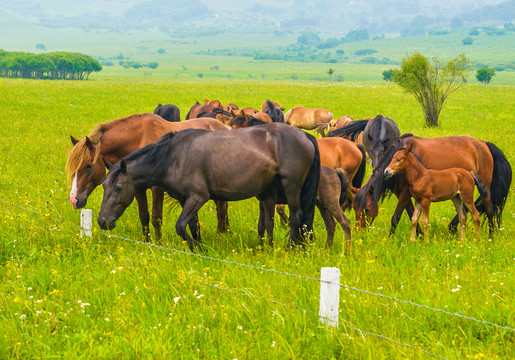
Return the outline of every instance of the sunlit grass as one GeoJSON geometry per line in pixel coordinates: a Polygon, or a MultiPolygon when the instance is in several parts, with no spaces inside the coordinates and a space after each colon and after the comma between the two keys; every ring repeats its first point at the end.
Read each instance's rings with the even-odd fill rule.
{"type": "MultiPolygon", "coordinates": [[[[316,282],[144,246],[105,235],[95,226],[92,239],[78,237],[79,213],[69,205],[64,165],[71,143],[68,136],[83,137],[98,123],[139,112],[151,112],[158,103],[178,104],[183,118],[195,100],[214,99],[259,108],[268,97],[289,108],[296,105],[319,106],[331,110],[336,116],[349,115],[359,118],[381,114],[394,118],[402,131],[429,137],[464,133],[496,144],[513,164],[515,159],[512,111],[515,99],[512,86],[467,86],[451,96],[442,114],[442,128],[424,128],[422,111],[411,97],[392,84],[251,81],[183,80],[148,78],[128,78],[117,81],[99,77],[87,82],[64,81],[0,80],[0,107],[3,111],[0,129],[0,151],[3,166],[0,178],[0,252],[0,357],[15,358],[61,357],[66,358],[315,358],[429,358],[423,352],[359,333],[358,329],[382,335],[447,358],[513,358],[513,332],[343,288],[340,297],[340,328],[329,332],[317,322],[319,286],[316,282]]],[[[316,214],[314,243],[304,252],[285,250],[288,230],[275,221],[275,250],[258,248],[257,229],[257,200],[230,203],[231,234],[216,234],[216,215],[212,201],[199,212],[206,256],[309,277],[318,277],[322,266],[340,267],[342,284],[514,328],[514,202],[509,196],[501,231],[491,240],[483,226],[481,240],[476,240],[469,223],[466,240],[461,241],[447,232],[447,222],[455,215],[451,202],[432,204],[430,221],[431,245],[409,242],[409,221],[404,215],[394,238],[387,237],[395,201],[392,197],[380,206],[380,215],[369,230],[353,234],[353,252],[345,257],[342,250],[343,232],[338,226],[333,250],[324,249],[326,234],[320,217],[316,214]]],[[[114,235],[142,241],[136,206],[130,206],[119,221],[114,235]]],[[[189,251],[173,230],[179,209],[167,209],[165,214],[163,247],[189,251]]],[[[97,215],[103,190],[96,189],[87,204],[97,215]]]]}

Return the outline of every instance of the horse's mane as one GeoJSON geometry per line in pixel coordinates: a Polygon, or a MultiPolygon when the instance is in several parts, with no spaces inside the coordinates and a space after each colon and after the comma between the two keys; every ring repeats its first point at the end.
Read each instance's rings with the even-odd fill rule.
{"type": "MultiPolygon", "coordinates": [[[[81,138],[71,149],[68,155],[66,165],[67,181],[71,183],[77,171],[81,168],[88,162],[90,150],[87,145],[86,138],[81,138]]],[[[114,127],[130,120],[134,120],[135,117],[142,117],[149,114],[135,114],[97,125],[90,133],[87,137],[95,147],[94,162],[98,160],[100,153],[102,135],[114,127]]]]}
{"type": "Polygon", "coordinates": [[[390,146],[381,160],[373,170],[372,174],[365,185],[359,189],[354,198],[354,205],[359,207],[360,211],[366,207],[367,201],[366,195],[367,195],[373,187],[372,198],[372,202],[376,205],[386,197],[394,188],[399,177],[395,175],[387,180],[384,175],[384,171],[391,161],[395,153],[403,148],[404,148],[403,140],[414,135],[409,133],[403,135],[390,146]]]}
{"type": "MultiPolygon", "coordinates": [[[[160,169],[167,169],[170,163],[172,154],[171,148],[172,144],[172,140],[175,135],[175,132],[169,132],[164,135],[155,143],[149,144],[133,152],[121,160],[129,163],[136,158],[140,158],[140,161],[145,163],[152,164],[152,166],[155,170],[160,169]]],[[[121,161],[113,165],[109,172],[109,177],[108,184],[112,184],[118,176],[121,170],[121,161]]],[[[159,175],[157,171],[152,172],[155,176],[159,175]]],[[[195,129],[185,129],[184,133],[195,129]]]]}
{"type": "Polygon", "coordinates": [[[239,127],[247,127],[266,124],[265,122],[261,120],[250,115],[246,115],[246,122],[244,119],[243,115],[239,114],[238,115],[232,118],[229,124],[229,126],[237,125],[239,127]]]}
{"type": "Polygon", "coordinates": [[[357,120],[345,126],[335,130],[331,131],[327,134],[327,137],[344,137],[351,136],[351,141],[354,141],[356,137],[359,133],[363,132],[369,120],[357,120]]]}

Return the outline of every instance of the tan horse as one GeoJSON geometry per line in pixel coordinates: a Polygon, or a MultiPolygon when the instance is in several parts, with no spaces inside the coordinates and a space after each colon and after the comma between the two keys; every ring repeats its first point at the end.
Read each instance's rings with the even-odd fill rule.
{"type": "Polygon", "coordinates": [[[262,112],[259,112],[253,115],[252,116],[268,124],[268,123],[272,123],[272,120],[270,116],[266,113],[262,112]]]}
{"type": "Polygon", "coordinates": [[[240,108],[236,105],[232,103],[227,104],[224,108],[225,111],[231,112],[231,110],[238,111],[236,110],[240,110],[240,108]]]}
{"type": "Polygon", "coordinates": [[[300,106],[297,106],[285,113],[284,118],[285,123],[289,124],[293,126],[309,130],[316,129],[319,125],[324,124],[329,124],[330,120],[333,119],[333,114],[329,111],[324,109],[318,108],[308,108],[300,106]]]}
{"type": "MultiPolygon", "coordinates": [[[[144,113],[145,114],[137,114],[103,123],[95,127],[87,137],[78,140],[71,136],[73,146],[69,153],[66,165],[68,181],[72,183],[72,189],[70,193],[70,202],[74,208],[81,208],[85,206],[89,195],[102,181],[106,173],[104,162],[115,163],[132,152],[148,144],[156,142],[165,134],[169,132],[192,128],[216,131],[231,129],[214,118],[199,118],[181,122],[168,122],[157,115],[144,113]]],[[[153,188],[153,203],[152,220],[158,242],[161,237],[162,204],[164,195],[163,190],[159,188],[153,188]]],[[[144,235],[148,240],[149,218],[146,190],[136,192],[136,199],[138,203],[139,213],[144,235]]],[[[222,209],[219,213],[219,231],[226,231],[228,227],[228,220],[220,217],[225,216],[222,209]]],[[[221,209],[227,204],[219,204],[221,209]]]]}

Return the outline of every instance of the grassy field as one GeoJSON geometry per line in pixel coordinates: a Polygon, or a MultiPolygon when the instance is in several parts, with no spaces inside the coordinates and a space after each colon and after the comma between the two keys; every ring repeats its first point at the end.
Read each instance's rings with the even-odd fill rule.
{"type": "MultiPolygon", "coordinates": [[[[63,168],[71,143],[68,136],[83,137],[98,123],[135,113],[152,111],[158,103],[176,103],[183,117],[195,100],[214,99],[258,108],[267,97],[289,108],[297,105],[325,107],[337,116],[348,115],[358,118],[382,114],[395,119],[402,131],[428,137],[463,134],[495,143],[505,153],[511,164],[515,164],[515,141],[513,119],[515,96],[514,87],[469,85],[452,95],[442,113],[440,129],[424,128],[422,112],[415,100],[392,84],[356,82],[350,83],[252,80],[176,79],[172,76],[143,76],[137,72],[122,78],[107,71],[89,81],[39,81],[0,79],[0,155],[2,162],[0,180],[0,358],[131,358],[330,359],[334,358],[387,359],[395,358],[428,359],[433,354],[443,358],[506,359],[515,357],[515,332],[355,290],[359,289],[514,328],[515,204],[511,195],[508,200],[501,230],[490,240],[484,225],[480,241],[474,238],[470,220],[466,240],[460,241],[447,232],[447,222],[455,215],[451,202],[433,204],[430,219],[431,245],[409,242],[409,221],[404,215],[393,239],[388,237],[390,218],[396,202],[392,197],[380,206],[380,215],[369,230],[353,234],[353,252],[347,256],[342,253],[343,231],[338,227],[333,249],[324,249],[325,231],[318,212],[315,218],[315,239],[305,252],[285,251],[288,230],[276,222],[276,249],[264,251],[257,247],[257,203],[255,199],[230,203],[231,234],[216,234],[216,216],[213,203],[206,204],[199,214],[206,256],[253,266],[257,269],[143,245],[103,234],[95,223],[92,239],[79,238],[79,214],[68,202],[69,189],[63,168]],[[318,324],[319,283],[313,280],[264,271],[268,269],[315,278],[326,265],[341,268],[341,283],[350,286],[340,292],[340,328],[331,331],[318,324]],[[368,333],[384,336],[401,344],[368,333]]],[[[119,221],[113,234],[129,239],[142,240],[136,207],[131,205],[119,221]]],[[[178,210],[169,209],[164,219],[164,247],[188,252],[188,248],[173,231],[178,210]]],[[[101,204],[102,189],[95,190],[87,203],[96,217],[101,204]]]]}

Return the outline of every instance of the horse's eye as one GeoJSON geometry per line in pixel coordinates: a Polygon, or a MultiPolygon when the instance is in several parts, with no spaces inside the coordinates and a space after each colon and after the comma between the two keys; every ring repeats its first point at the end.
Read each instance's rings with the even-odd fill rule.
{"type": "Polygon", "coordinates": [[[397,163],[400,163],[402,160],[403,159],[397,159],[397,163]]]}
{"type": "Polygon", "coordinates": [[[123,185],[118,185],[115,187],[115,191],[119,191],[117,192],[121,191],[123,187],[121,186],[123,185]]]}
{"type": "Polygon", "coordinates": [[[87,164],[86,166],[86,170],[89,170],[93,168],[93,165],[91,164],[87,164]]]}

